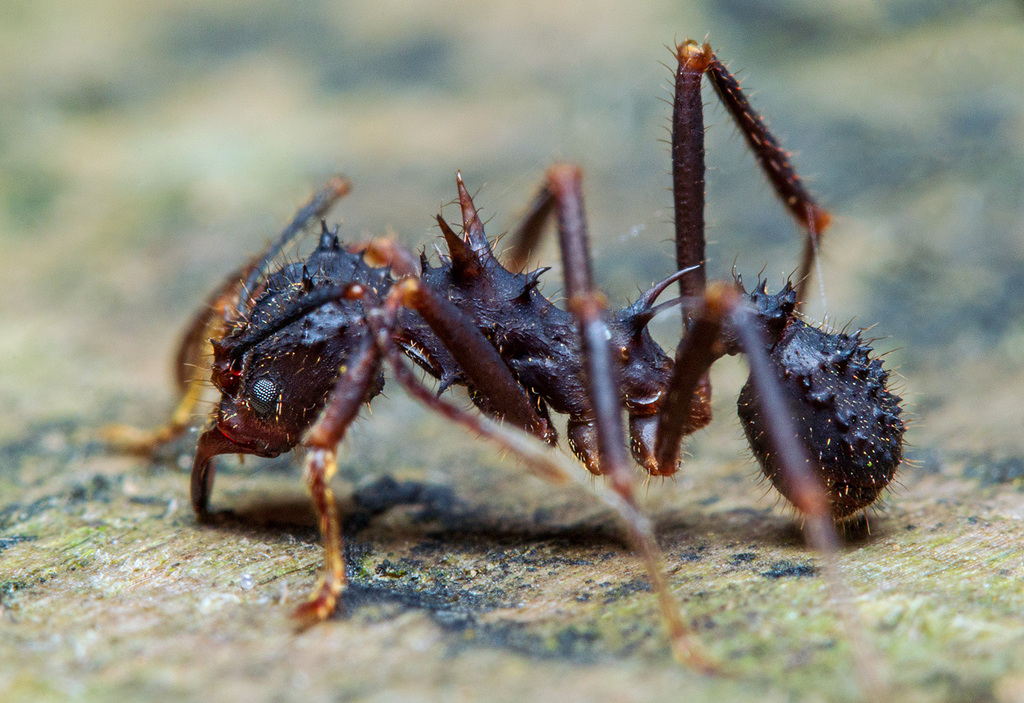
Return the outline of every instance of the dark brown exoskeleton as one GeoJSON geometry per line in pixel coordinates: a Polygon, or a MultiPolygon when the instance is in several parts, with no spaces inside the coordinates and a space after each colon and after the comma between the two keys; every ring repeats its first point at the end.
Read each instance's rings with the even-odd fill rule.
{"type": "MultiPolygon", "coordinates": [[[[647,291],[631,306],[609,313],[593,283],[579,169],[571,165],[552,166],[502,265],[495,256],[461,176],[457,180],[462,216],[461,235],[437,217],[448,251],[435,266],[385,239],[346,248],[324,224],[317,248],[305,260],[270,271],[274,257],[348,189],[347,181],[335,180],[298,213],[275,246],[228,279],[190,326],[178,358],[182,370],[199,360],[206,337],[213,337],[212,380],[221,394],[219,407],[199,439],[192,472],[192,501],[197,514],[206,513],[214,475],[212,458],[220,453],[274,456],[299,445],[305,449],[305,472],[325,544],[325,567],[319,587],[296,614],[305,621],[318,621],[333,613],[345,579],[338,519],[328,482],[335,469],[335,449],[362,405],[381,392],[385,362],[408,391],[431,408],[512,450],[541,475],[559,482],[574,477],[561,455],[545,446],[557,442],[549,412],[566,414],[569,445],[590,472],[609,477],[603,495],[625,520],[631,540],[647,563],[676,652],[698,668],[712,668],[692,639],[667,588],[649,522],[636,510],[633,473],[627,453],[650,475],[672,476],[678,469],[681,439],[711,421],[709,365],[726,354],[745,353],[751,374],[739,398],[740,417],[754,453],[771,482],[807,518],[810,542],[827,556],[837,548],[833,522],[868,507],[891,481],[903,456],[899,398],[886,388],[887,374],[857,337],[808,326],[798,315],[818,241],[831,219],[806,191],[781,148],[708,45],[680,44],[671,137],[678,271],[647,291]],[[736,282],[706,282],[704,262],[704,132],[700,87],[705,74],[734,118],[780,198],[806,232],[807,242],[796,285],[770,295],[762,282],[749,294],[736,282]],[[549,217],[557,216],[568,309],[558,308],[536,289],[542,270],[521,273],[549,217]],[[684,334],[673,359],[651,338],[646,326],[658,312],[675,304],[683,306],[684,334]],[[419,383],[405,359],[411,359],[446,387],[464,384],[481,414],[466,412],[419,383]],[[677,281],[681,296],[659,304],[657,299],[677,281]],[[628,442],[620,419],[623,405],[628,413],[628,442]]],[[[148,448],[185,428],[202,379],[179,372],[184,398],[170,425],[133,443],[148,448]]]]}

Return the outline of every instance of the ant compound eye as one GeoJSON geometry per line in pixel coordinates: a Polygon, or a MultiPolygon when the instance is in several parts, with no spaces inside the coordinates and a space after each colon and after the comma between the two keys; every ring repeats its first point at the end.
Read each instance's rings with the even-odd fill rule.
{"type": "Polygon", "coordinates": [[[275,410],[280,396],[280,393],[276,383],[267,377],[261,377],[252,384],[250,391],[250,404],[253,409],[262,414],[269,414],[275,410]]]}

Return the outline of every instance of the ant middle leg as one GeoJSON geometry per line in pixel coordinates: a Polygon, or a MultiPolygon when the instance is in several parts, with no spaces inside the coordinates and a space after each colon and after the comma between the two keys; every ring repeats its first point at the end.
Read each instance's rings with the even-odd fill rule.
{"type": "Polygon", "coordinates": [[[605,296],[594,287],[581,185],[582,175],[578,165],[558,164],[548,169],[547,184],[554,198],[568,307],[577,322],[584,368],[585,387],[593,418],[592,425],[574,423],[570,418],[570,438],[579,454],[597,457],[596,465],[600,473],[609,477],[613,487],[625,500],[633,502],[633,480],[623,428],[618,369],[613,359],[610,341],[611,335],[605,320],[605,296]]]}
{"type": "MultiPolygon", "coordinates": [[[[623,429],[619,368],[613,357],[610,332],[605,319],[605,297],[594,287],[582,193],[582,176],[578,165],[558,164],[548,170],[547,186],[554,200],[569,310],[577,320],[583,358],[586,390],[592,411],[599,471],[610,478],[611,488],[631,510],[636,511],[635,484],[629,462],[625,434],[623,429]]],[[[660,551],[649,541],[642,541],[637,530],[631,529],[635,548],[643,557],[660,602],[663,619],[677,658],[698,670],[712,671],[716,668],[705,655],[701,646],[683,620],[664,575],[660,551]]],[[[589,435],[582,437],[577,435],[576,440],[592,441],[589,435]]],[[[593,448],[584,449],[583,454],[593,453],[593,448]]]]}
{"type": "MultiPolygon", "coordinates": [[[[368,312],[367,320],[382,354],[392,368],[396,378],[411,395],[436,412],[497,444],[517,457],[535,474],[551,483],[562,484],[573,481],[596,493],[625,522],[629,542],[641,557],[658,598],[660,612],[676,657],[682,662],[699,671],[710,673],[717,671],[717,665],[709,659],[688,625],[684,621],[678,604],[670,589],[664,570],[662,555],[656,540],[651,523],[635,505],[631,485],[625,491],[623,484],[614,482],[610,489],[592,486],[574,462],[542,441],[534,434],[523,431],[512,424],[502,424],[483,414],[469,413],[434,393],[415,378],[405,362],[394,340],[394,329],[398,307],[416,303],[409,293],[396,287],[379,308],[368,312]]],[[[481,343],[487,344],[486,338],[479,334],[481,343]]],[[[462,314],[455,308],[452,312],[456,317],[462,314]]],[[[397,285],[415,280],[407,278],[397,285]]]]}

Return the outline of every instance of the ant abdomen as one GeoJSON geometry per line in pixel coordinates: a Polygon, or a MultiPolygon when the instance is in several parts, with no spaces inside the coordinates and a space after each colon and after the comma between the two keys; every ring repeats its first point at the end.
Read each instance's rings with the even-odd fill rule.
{"type": "MultiPolygon", "coordinates": [[[[763,283],[749,296],[769,336],[769,354],[779,372],[779,380],[787,396],[798,435],[827,491],[833,516],[841,520],[872,504],[891,481],[901,460],[904,430],[899,397],[887,390],[888,375],[880,360],[870,357],[871,350],[857,334],[830,333],[802,322],[794,313],[795,296],[789,284],[777,295],[768,295],[763,283]]],[[[749,379],[738,398],[738,413],[752,449],[764,473],[781,494],[792,501],[791,492],[768,438],[767,425],[749,379]]]]}

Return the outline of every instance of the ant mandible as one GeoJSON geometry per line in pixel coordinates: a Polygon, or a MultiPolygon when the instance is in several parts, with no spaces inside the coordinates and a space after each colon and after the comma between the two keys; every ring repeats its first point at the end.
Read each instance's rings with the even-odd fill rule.
{"type": "Polygon", "coordinates": [[[678,46],[671,144],[677,272],[644,292],[634,304],[610,313],[593,283],[579,167],[555,164],[514,235],[504,265],[497,260],[461,175],[457,179],[463,234],[436,217],[449,252],[434,266],[387,239],[347,247],[323,224],[318,247],[304,260],[271,270],[276,256],[350,189],[346,179],[334,179],[297,213],[276,244],[227,278],[190,323],[177,354],[178,407],[168,425],[152,433],[133,434],[122,428],[107,433],[121,444],[145,452],[184,431],[201,393],[207,339],[213,344],[212,381],[221,394],[219,406],[199,438],[191,476],[191,502],[198,516],[207,514],[216,454],[250,454],[273,457],[297,446],[305,448],[304,471],[324,542],[325,562],[319,585],[295,614],[304,623],[320,621],[334,612],[345,581],[341,533],[329,481],[336,468],[336,448],[362,406],[383,390],[385,362],[408,392],[432,409],[515,452],[533,471],[560,483],[580,474],[551,446],[558,440],[548,412],[566,414],[569,446],[590,472],[609,479],[599,493],[625,519],[631,541],[646,562],[676,654],[700,669],[712,668],[681,618],[666,581],[650,524],[637,508],[628,452],[649,475],[670,476],[678,470],[681,439],[711,421],[709,366],[724,355],[745,353],[751,372],[739,398],[739,415],[753,452],[773,486],[806,517],[811,544],[828,557],[837,549],[834,523],[869,506],[893,478],[902,457],[901,399],[887,388],[888,375],[858,337],[809,326],[798,316],[817,246],[832,218],[808,193],[783,150],[709,45],[688,40],[678,46]],[[748,294],[739,282],[706,282],[704,204],[704,132],[701,83],[705,74],[740,129],[779,198],[807,234],[796,284],[771,295],[762,281],[748,294]],[[544,269],[521,273],[552,214],[557,218],[568,310],[556,307],[536,289],[544,269]],[[673,359],[651,338],[646,326],[657,313],[676,303],[683,308],[683,335],[673,359]],[[422,384],[406,363],[406,356],[439,381],[440,390],[463,384],[481,413],[466,412],[422,384]],[[680,297],[658,304],[656,299],[676,281],[680,297]],[[628,446],[621,418],[623,406],[628,414],[628,446]]]}

